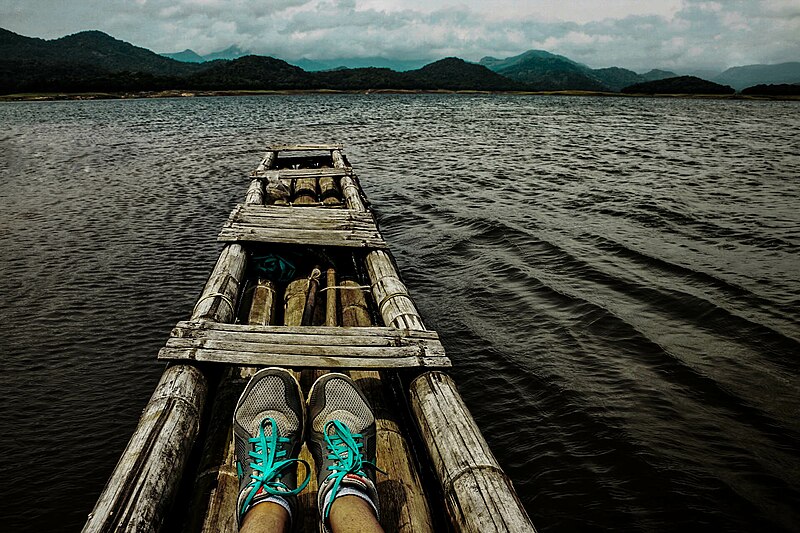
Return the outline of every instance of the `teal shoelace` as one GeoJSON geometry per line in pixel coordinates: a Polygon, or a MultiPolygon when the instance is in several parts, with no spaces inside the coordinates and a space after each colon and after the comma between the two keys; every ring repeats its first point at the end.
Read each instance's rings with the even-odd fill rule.
{"type": "Polygon", "coordinates": [[[361,451],[363,447],[363,438],[361,434],[351,432],[347,426],[338,420],[331,420],[325,424],[323,431],[324,436],[329,452],[327,458],[337,462],[327,468],[334,473],[328,476],[334,476],[334,483],[331,490],[331,495],[324,511],[324,519],[328,519],[331,507],[344,477],[349,474],[355,474],[366,478],[363,468],[366,464],[383,473],[386,473],[376,466],[374,462],[364,460],[361,451]],[[330,435],[329,432],[332,426],[334,430],[330,435]]]}
{"type": "Polygon", "coordinates": [[[267,417],[260,421],[258,435],[254,438],[250,438],[249,442],[255,445],[248,455],[255,460],[249,464],[254,471],[250,476],[252,480],[248,485],[250,491],[240,510],[240,518],[242,517],[256,494],[262,488],[271,495],[282,496],[295,495],[302,491],[308,484],[310,479],[310,467],[306,461],[296,458],[286,458],[287,452],[285,446],[289,443],[290,439],[278,436],[277,424],[273,418],[267,417]],[[295,489],[289,489],[281,480],[284,471],[295,463],[303,463],[306,468],[306,477],[302,484],[295,489]],[[264,428],[267,421],[271,429],[270,434],[266,435],[264,428]]]}

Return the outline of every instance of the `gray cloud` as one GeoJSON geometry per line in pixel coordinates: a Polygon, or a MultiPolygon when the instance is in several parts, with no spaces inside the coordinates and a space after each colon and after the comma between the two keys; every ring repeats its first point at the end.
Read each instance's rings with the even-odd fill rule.
{"type": "Polygon", "coordinates": [[[517,8],[517,3],[501,0],[491,5],[470,0],[458,7],[437,7],[438,1],[359,0],[85,0],[81,2],[0,0],[1,26],[26,35],[51,38],[86,29],[99,29],[132,43],[160,51],[176,51],[189,47],[203,54],[235,44],[254,52],[289,59],[383,56],[401,59],[436,59],[451,54],[475,61],[485,55],[507,57],[535,47],[562,54],[593,67],[617,65],[638,70],[653,68],[688,69],[699,68],[718,69],[741,64],[800,60],[800,4],[795,0],[693,0],[576,2],[582,9],[571,16],[560,1],[540,0],[517,8]]]}

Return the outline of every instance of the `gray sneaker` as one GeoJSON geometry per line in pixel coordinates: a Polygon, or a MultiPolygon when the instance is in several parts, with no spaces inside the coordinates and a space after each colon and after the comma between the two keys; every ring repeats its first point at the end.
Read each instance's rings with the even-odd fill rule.
{"type": "Polygon", "coordinates": [[[321,516],[322,531],[329,531],[328,520],[332,503],[336,497],[349,494],[359,494],[367,497],[378,516],[378,496],[375,483],[376,433],[375,418],[366,398],[349,376],[337,373],[330,373],[322,376],[313,384],[309,394],[308,405],[310,430],[307,444],[317,466],[318,492],[318,506],[321,516]]]}
{"type": "Polygon", "coordinates": [[[291,372],[280,368],[266,368],[256,373],[245,388],[234,410],[233,431],[237,472],[240,484],[237,505],[239,524],[247,511],[257,503],[268,499],[284,507],[292,515],[296,508],[297,494],[308,484],[310,473],[309,464],[297,458],[303,442],[305,408],[299,384],[291,372]],[[297,488],[297,463],[305,464],[307,474],[304,482],[297,488]]]}

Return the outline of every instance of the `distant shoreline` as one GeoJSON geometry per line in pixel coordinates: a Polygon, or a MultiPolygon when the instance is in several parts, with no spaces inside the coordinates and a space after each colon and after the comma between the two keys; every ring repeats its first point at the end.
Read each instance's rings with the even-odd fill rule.
{"type": "Polygon", "coordinates": [[[24,93],[0,95],[0,102],[41,101],[98,100],[198,97],[231,96],[311,95],[330,94],[447,94],[482,95],[498,94],[505,95],[575,96],[638,98],[673,98],[696,99],[749,100],[800,101],[800,96],[741,95],[743,94],[724,95],[690,94],[633,94],[609,92],[571,90],[557,91],[528,91],[428,90],[383,89],[377,90],[327,90],[323,89],[305,90],[291,90],[179,90],[124,92],[38,93],[24,93]]]}

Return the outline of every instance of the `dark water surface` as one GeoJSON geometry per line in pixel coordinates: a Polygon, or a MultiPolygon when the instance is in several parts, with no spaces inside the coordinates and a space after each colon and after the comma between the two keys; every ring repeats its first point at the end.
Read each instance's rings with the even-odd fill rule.
{"type": "Polygon", "coordinates": [[[3,531],[79,530],[127,441],[163,368],[154,358],[174,323],[188,316],[219,251],[215,237],[232,206],[244,197],[250,171],[269,142],[344,142],[427,325],[438,330],[454,364],[453,377],[540,531],[763,531],[800,530],[800,106],[795,102],[414,95],[349,95],[0,104],[0,361],[0,513],[3,531]]]}

